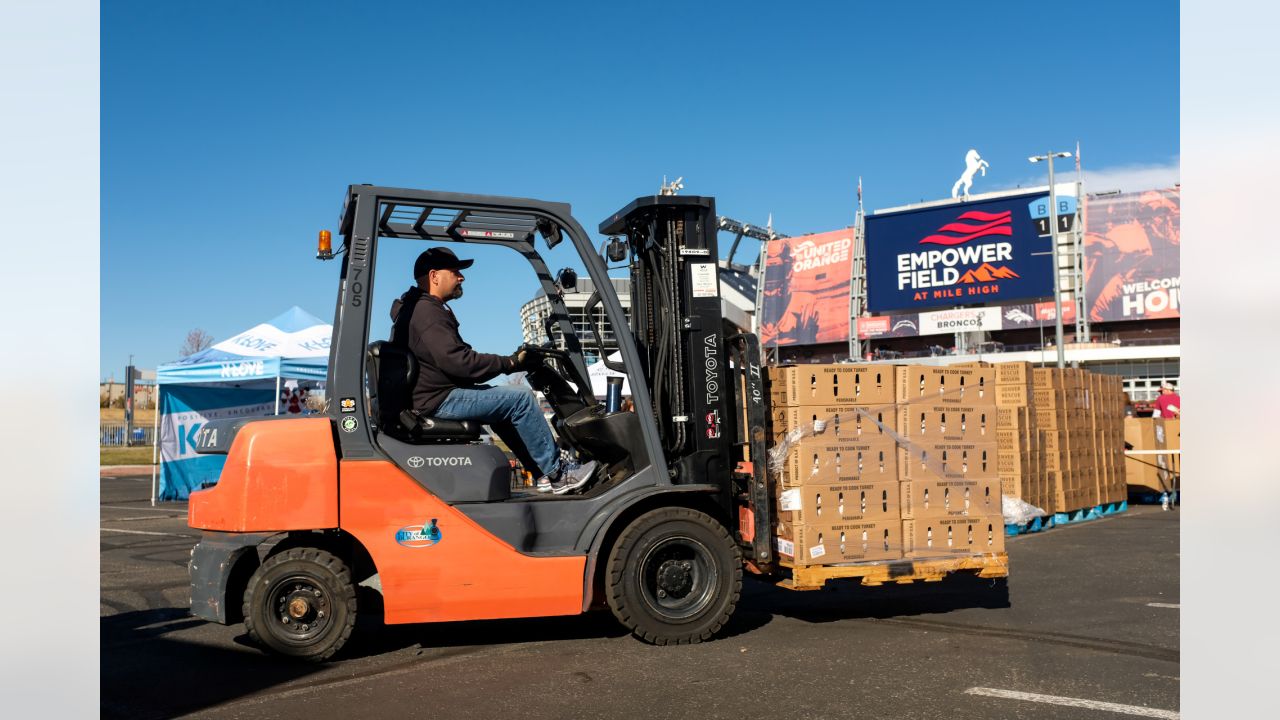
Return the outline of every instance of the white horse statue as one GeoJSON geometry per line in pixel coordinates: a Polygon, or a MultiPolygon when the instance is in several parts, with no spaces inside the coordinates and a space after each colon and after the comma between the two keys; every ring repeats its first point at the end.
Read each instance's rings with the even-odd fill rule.
{"type": "Polygon", "coordinates": [[[951,193],[951,198],[956,198],[960,195],[962,185],[964,199],[968,200],[975,173],[980,171],[985,178],[985,171],[989,164],[980,157],[976,149],[970,149],[965,156],[966,169],[953,186],[951,193]]]}

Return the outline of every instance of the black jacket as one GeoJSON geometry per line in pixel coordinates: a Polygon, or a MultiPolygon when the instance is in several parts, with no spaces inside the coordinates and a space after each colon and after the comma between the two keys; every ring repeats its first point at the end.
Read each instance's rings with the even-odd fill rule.
{"type": "Polygon", "coordinates": [[[414,409],[425,415],[433,414],[453,388],[474,387],[500,374],[514,370],[514,361],[508,356],[475,352],[459,335],[459,323],[450,308],[437,298],[414,287],[392,303],[391,314],[394,324],[391,342],[405,345],[418,360],[419,370],[412,403],[414,409]],[[405,323],[398,320],[400,309],[406,306],[412,307],[412,313],[405,323]]]}

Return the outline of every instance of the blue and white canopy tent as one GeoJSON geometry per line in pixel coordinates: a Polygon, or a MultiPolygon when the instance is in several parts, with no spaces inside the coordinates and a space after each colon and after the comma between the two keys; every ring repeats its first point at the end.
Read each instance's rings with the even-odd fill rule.
{"type": "Polygon", "coordinates": [[[192,491],[217,480],[225,460],[223,455],[196,455],[194,448],[196,433],[207,420],[279,414],[283,409],[280,402],[282,385],[303,383],[314,387],[325,382],[333,326],[295,306],[279,316],[178,361],[157,367],[158,402],[156,433],[159,458],[158,480],[153,469],[152,500],[185,500],[192,491]]]}

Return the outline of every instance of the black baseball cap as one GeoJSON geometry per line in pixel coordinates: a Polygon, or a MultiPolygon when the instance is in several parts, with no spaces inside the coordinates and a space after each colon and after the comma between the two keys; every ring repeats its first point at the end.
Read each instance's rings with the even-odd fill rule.
{"type": "Polygon", "coordinates": [[[461,260],[449,249],[445,247],[433,247],[420,254],[415,262],[414,269],[414,279],[427,275],[430,270],[457,269],[467,269],[474,263],[474,259],[461,260]]]}

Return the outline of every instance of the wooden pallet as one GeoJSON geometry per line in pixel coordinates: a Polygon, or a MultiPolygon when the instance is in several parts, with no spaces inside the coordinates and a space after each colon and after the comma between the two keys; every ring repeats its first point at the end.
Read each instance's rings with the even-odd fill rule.
{"type": "Polygon", "coordinates": [[[793,590],[814,590],[822,588],[828,580],[846,578],[860,578],[863,586],[878,586],[888,583],[907,584],[919,581],[936,582],[955,572],[974,572],[978,577],[987,578],[1008,577],[1008,558],[1006,553],[951,558],[869,562],[819,566],[795,566],[784,560],[780,565],[790,571],[790,576],[776,583],[780,587],[793,590]]]}

